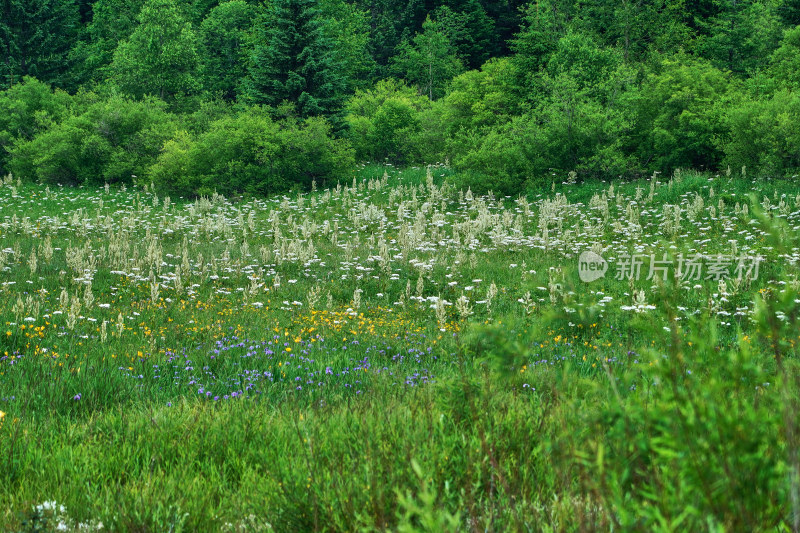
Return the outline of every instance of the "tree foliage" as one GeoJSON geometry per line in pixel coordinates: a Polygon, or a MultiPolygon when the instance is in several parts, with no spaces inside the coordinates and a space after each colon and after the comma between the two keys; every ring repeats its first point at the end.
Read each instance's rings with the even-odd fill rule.
{"type": "Polygon", "coordinates": [[[76,41],[80,30],[78,4],[73,0],[4,0],[0,7],[0,87],[9,88],[25,76],[29,76],[64,87],[73,87],[68,66],[69,51],[76,41]]]}
{"type": "MultiPolygon", "coordinates": [[[[300,138],[322,151],[299,158],[349,160],[348,142],[358,160],[413,164],[449,161],[475,190],[493,188],[510,193],[549,183],[556,176],[574,171],[581,179],[631,177],[689,167],[722,171],[741,165],[758,174],[793,176],[797,173],[798,140],[791,126],[797,117],[796,93],[800,88],[800,3],[796,0],[267,0],[64,0],[6,0],[0,16],[0,168],[34,179],[80,183],[159,176],[160,185],[195,194],[216,185],[221,190],[259,194],[310,184],[289,161],[303,149],[284,149],[300,138]],[[248,126],[263,136],[261,149],[246,138],[248,126]],[[267,176],[258,167],[268,163],[278,169],[267,176]],[[121,127],[109,138],[103,123],[121,127]],[[264,158],[270,152],[287,163],[264,158]],[[114,105],[122,118],[111,120],[114,105]],[[217,165],[201,149],[221,160],[217,165]]],[[[320,167],[339,173],[338,163],[320,167]]]]}
{"type": "Polygon", "coordinates": [[[109,99],[97,97],[95,102],[89,103],[84,111],[71,115],[32,138],[15,144],[11,152],[11,170],[16,174],[48,183],[59,184],[82,184],[101,185],[105,183],[131,183],[133,176],[144,177],[155,160],[163,144],[176,128],[174,118],[167,112],[165,103],[154,99],[135,101],[117,96],[109,99]]]}
{"type": "Polygon", "coordinates": [[[123,92],[136,97],[147,95],[157,96],[163,100],[173,100],[178,97],[196,92],[199,88],[199,40],[191,25],[177,6],[169,0],[147,0],[138,17],[138,25],[129,38],[122,42],[115,51],[111,67],[111,79],[123,92]]]}
{"type": "Polygon", "coordinates": [[[250,59],[249,74],[243,85],[243,94],[248,103],[274,105],[286,101],[295,104],[301,116],[330,115],[334,113],[343,100],[346,83],[340,55],[335,52],[335,42],[323,16],[317,0],[275,0],[258,25],[257,42],[250,59]]]}
{"type": "Polygon", "coordinates": [[[196,136],[181,130],[164,145],[164,149],[150,170],[153,182],[162,190],[173,194],[194,195],[209,195],[215,191],[224,194],[253,194],[262,195],[296,189],[310,188],[315,179],[321,185],[328,180],[344,177],[354,164],[353,154],[346,142],[332,138],[330,125],[322,118],[316,117],[279,123],[272,119],[267,109],[255,107],[213,122],[206,131],[196,136]]]}
{"type": "Polygon", "coordinates": [[[412,41],[404,41],[398,48],[398,53],[394,59],[394,71],[408,81],[416,86],[421,94],[425,94],[432,100],[443,96],[447,85],[452,78],[463,71],[463,65],[457,55],[456,50],[440,23],[428,18],[423,25],[423,31],[415,35],[412,41]]]}
{"type": "Polygon", "coordinates": [[[202,44],[202,75],[204,88],[214,95],[219,95],[227,100],[234,100],[239,82],[247,75],[247,58],[249,54],[248,34],[258,10],[254,6],[242,0],[230,0],[220,4],[212,9],[202,22],[199,29],[199,37],[202,44]]]}

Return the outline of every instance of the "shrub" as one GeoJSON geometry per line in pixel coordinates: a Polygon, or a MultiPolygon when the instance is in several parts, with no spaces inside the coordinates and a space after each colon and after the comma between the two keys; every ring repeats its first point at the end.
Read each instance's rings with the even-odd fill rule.
{"type": "Polygon", "coordinates": [[[94,184],[132,182],[132,176],[143,176],[155,160],[164,141],[172,135],[175,129],[175,118],[165,111],[165,103],[154,99],[135,102],[119,96],[113,96],[108,99],[90,103],[82,113],[70,116],[27,141],[18,142],[12,150],[10,166],[15,173],[47,183],[80,184],[94,184]]]}
{"type": "Polygon", "coordinates": [[[714,105],[727,96],[729,85],[725,74],[706,61],[682,56],[662,61],[658,71],[649,75],[641,90],[642,97],[637,105],[638,145],[638,156],[640,161],[651,162],[656,169],[667,172],[675,168],[713,169],[719,166],[722,156],[715,140],[723,130],[714,105]]]}
{"type": "Polygon", "coordinates": [[[25,77],[23,81],[0,93],[0,172],[5,173],[9,157],[9,153],[16,142],[22,142],[30,140],[37,134],[45,130],[53,124],[58,122],[69,113],[72,102],[72,98],[66,92],[59,90],[52,90],[50,86],[31,77],[25,77]]]}
{"type": "Polygon", "coordinates": [[[584,176],[622,175],[632,172],[636,166],[633,159],[622,149],[629,132],[629,119],[624,111],[606,107],[582,93],[567,89],[547,99],[533,112],[515,118],[507,124],[481,130],[465,131],[455,137],[451,145],[456,168],[465,173],[462,184],[482,193],[490,189],[497,194],[512,195],[521,192],[527,187],[549,185],[554,173],[560,180],[573,170],[584,176]]]}
{"type": "Polygon", "coordinates": [[[162,191],[185,195],[208,195],[215,191],[227,195],[244,193],[261,195],[282,192],[295,188],[309,188],[315,179],[322,183],[331,178],[344,177],[354,164],[352,151],[346,141],[334,139],[328,122],[320,118],[310,118],[304,121],[289,118],[277,123],[271,118],[267,108],[254,107],[232,116],[222,118],[211,123],[208,130],[195,136],[183,131],[178,133],[164,145],[162,153],[149,171],[153,183],[162,191]]]}
{"type": "Polygon", "coordinates": [[[358,91],[347,103],[345,109],[345,121],[348,127],[348,136],[355,150],[356,156],[359,160],[383,161],[387,159],[394,163],[408,163],[416,157],[415,138],[422,130],[421,113],[432,105],[426,97],[418,95],[415,90],[396,80],[386,80],[378,83],[374,89],[367,91],[358,91]]]}
{"type": "Polygon", "coordinates": [[[797,128],[797,124],[800,119],[800,95],[792,91],[781,90],[766,100],[747,100],[732,108],[725,116],[727,139],[721,144],[725,154],[724,161],[734,169],[740,169],[743,165],[760,175],[768,176],[778,174],[789,175],[800,172],[800,132],[797,128]]]}
{"type": "Polygon", "coordinates": [[[521,102],[517,94],[518,90],[514,85],[514,70],[510,59],[493,59],[484,64],[480,70],[471,70],[454,78],[450,86],[450,91],[441,101],[442,121],[446,132],[451,135],[463,129],[474,129],[506,123],[514,116],[520,113],[521,102]]]}
{"type": "Polygon", "coordinates": [[[544,133],[531,114],[513,119],[510,123],[480,133],[476,132],[462,134],[459,139],[463,146],[468,147],[463,154],[454,160],[455,168],[463,173],[460,185],[471,188],[476,192],[483,193],[489,190],[497,194],[510,195],[519,193],[537,176],[542,176],[549,166],[543,147],[545,142],[544,133]]]}

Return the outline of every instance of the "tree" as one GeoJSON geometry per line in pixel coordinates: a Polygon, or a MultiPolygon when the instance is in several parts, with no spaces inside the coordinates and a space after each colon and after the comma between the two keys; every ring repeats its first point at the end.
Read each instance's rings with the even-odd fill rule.
{"type": "Polygon", "coordinates": [[[493,22],[488,16],[478,0],[469,0],[465,2],[460,2],[457,11],[447,6],[442,6],[433,12],[433,18],[438,21],[442,29],[456,49],[458,57],[469,68],[478,68],[490,58],[498,53],[501,43],[496,37],[496,30],[493,22]]]}
{"type": "Polygon", "coordinates": [[[330,115],[337,111],[343,100],[347,83],[339,56],[335,50],[335,44],[316,0],[275,0],[257,26],[257,42],[250,59],[249,75],[244,81],[241,92],[249,103],[275,106],[285,101],[295,104],[301,116],[330,115]]]}
{"type": "Polygon", "coordinates": [[[569,20],[571,16],[570,6],[559,0],[542,0],[531,3],[525,11],[523,27],[512,43],[512,48],[515,53],[513,61],[519,75],[519,83],[529,89],[533,89],[537,86],[540,73],[547,63],[551,54],[555,51],[559,39],[566,34],[569,20]]]}
{"type": "Polygon", "coordinates": [[[716,141],[721,132],[720,119],[714,107],[727,98],[730,84],[724,73],[717,69],[706,60],[680,55],[663,61],[658,67],[658,71],[651,73],[643,83],[640,100],[637,105],[637,127],[639,160],[652,162],[656,170],[667,172],[677,168],[712,169],[718,167],[722,155],[716,141]]]}
{"type": "Polygon", "coordinates": [[[440,25],[429,17],[423,25],[423,31],[415,36],[412,42],[404,41],[398,48],[398,53],[394,60],[394,70],[409,82],[416,85],[421,94],[425,94],[432,100],[439,98],[445,94],[446,84],[455,76],[463,72],[464,68],[457,56],[455,49],[440,25]]]}
{"type": "MultiPolygon", "coordinates": [[[[406,22],[401,19],[402,3],[395,0],[357,0],[358,7],[369,14],[370,38],[369,47],[374,58],[378,64],[384,67],[389,63],[401,38],[402,32],[406,22]]],[[[380,74],[386,74],[384,68],[380,74]]]]}
{"type": "Polygon", "coordinates": [[[397,79],[381,80],[371,90],[359,91],[347,101],[345,120],[348,126],[347,134],[360,160],[383,161],[387,159],[395,163],[408,163],[414,156],[414,142],[419,133],[421,111],[430,107],[431,103],[427,98],[397,79]]]}
{"type": "Polygon", "coordinates": [[[203,63],[202,70],[204,87],[213,94],[219,94],[228,101],[235,98],[238,82],[247,75],[247,34],[257,13],[257,9],[243,0],[231,0],[214,7],[201,24],[199,33],[203,48],[203,63]]]}
{"type": "Polygon", "coordinates": [[[335,51],[338,55],[338,63],[341,67],[343,75],[346,79],[348,93],[357,88],[367,88],[373,84],[378,66],[370,52],[370,32],[368,14],[354,5],[342,0],[320,0],[319,4],[322,16],[326,19],[325,29],[335,43],[335,51]]]}
{"type": "Polygon", "coordinates": [[[726,69],[738,74],[743,75],[756,69],[767,56],[777,47],[781,37],[781,29],[778,19],[778,14],[773,3],[754,0],[720,0],[718,5],[719,12],[707,21],[701,22],[700,26],[706,28],[705,34],[699,38],[698,49],[701,55],[711,60],[717,68],[726,69]]]}
{"type": "Polygon", "coordinates": [[[481,69],[468,71],[454,78],[451,83],[448,93],[441,101],[442,105],[440,109],[442,124],[449,138],[453,138],[462,130],[474,131],[508,122],[516,115],[521,113],[521,103],[515,83],[513,67],[509,58],[493,59],[484,64],[481,69]]]}
{"type": "Polygon", "coordinates": [[[228,0],[190,0],[187,2],[181,2],[182,7],[185,11],[185,15],[190,22],[194,25],[199,25],[210,13],[214,9],[228,0]]]}
{"type": "Polygon", "coordinates": [[[621,0],[617,2],[607,2],[600,0],[594,0],[580,12],[580,28],[591,33],[603,45],[620,47],[626,62],[634,62],[646,60],[651,53],[670,54],[689,47],[693,34],[689,21],[691,17],[686,6],[686,0],[621,0]]]}
{"type": "Polygon", "coordinates": [[[727,108],[725,118],[727,135],[723,144],[726,164],[736,169],[746,166],[749,174],[767,177],[796,175],[800,169],[800,130],[796,127],[800,117],[800,94],[791,90],[779,90],[769,98],[760,100],[744,99],[738,105],[727,108]]]}
{"type": "Polygon", "coordinates": [[[268,109],[257,106],[243,109],[240,113],[222,118],[211,123],[208,129],[196,136],[180,131],[169,141],[165,143],[156,163],[150,168],[149,173],[158,189],[173,194],[208,195],[216,191],[226,195],[246,193],[259,195],[280,193],[293,189],[310,189],[315,180],[322,185],[325,180],[343,178],[350,172],[354,163],[352,151],[345,140],[332,138],[329,122],[319,116],[300,121],[292,119],[280,123],[273,120],[268,109]]]}
{"type": "Polygon", "coordinates": [[[779,86],[795,90],[800,89],[800,25],[785,32],[781,45],[772,55],[770,59],[770,67],[768,72],[779,86]]]}
{"type": "Polygon", "coordinates": [[[0,8],[0,82],[4,88],[10,87],[26,76],[33,76],[42,81],[64,87],[70,86],[68,53],[77,37],[79,29],[79,9],[75,0],[4,0],[0,8]]]}
{"type": "Polygon", "coordinates": [[[70,57],[74,66],[74,74],[78,82],[82,84],[94,82],[98,83],[103,81],[110,75],[109,66],[113,59],[114,53],[119,44],[128,39],[136,28],[138,23],[138,18],[145,0],[97,0],[92,6],[91,22],[84,29],[84,37],[70,52],[70,57]]]}
{"type": "Polygon", "coordinates": [[[800,25],[800,0],[782,0],[777,9],[779,15],[784,24],[793,27],[800,25]]]}
{"type": "Polygon", "coordinates": [[[602,98],[602,90],[606,81],[610,79],[622,62],[622,57],[618,50],[601,46],[588,34],[569,30],[565,36],[559,39],[552,53],[549,57],[545,70],[551,78],[555,78],[563,74],[576,82],[578,91],[586,91],[588,95],[594,98],[602,98]]]}
{"type": "Polygon", "coordinates": [[[498,53],[502,55],[508,55],[510,51],[510,45],[513,38],[520,30],[522,19],[523,7],[531,2],[528,0],[479,0],[488,17],[493,21],[495,29],[493,40],[499,44],[499,49],[498,53]]]}
{"type": "Polygon", "coordinates": [[[136,97],[141,97],[148,94],[167,100],[197,92],[200,86],[198,77],[199,57],[198,53],[199,41],[189,22],[187,22],[179,8],[171,0],[148,0],[142,9],[138,18],[139,24],[129,38],[121,43],[115,51],[111,67],[112,81],[123,91],[136,97]]]}
{"type": "Polygon", "coordinates": [[[166,112],[164,101],[146,98],[142,101],[132,101],[119,96],[93,102],[82,112],[71,115],[25,142],[17,142],[12,150],[9,166],[15,174],[49,183],[100,185],[104,183],[130,182],[132,175],[143,176],[147,169],[155,160],[163,144],[175,131],[174,116],[166,112]]]}

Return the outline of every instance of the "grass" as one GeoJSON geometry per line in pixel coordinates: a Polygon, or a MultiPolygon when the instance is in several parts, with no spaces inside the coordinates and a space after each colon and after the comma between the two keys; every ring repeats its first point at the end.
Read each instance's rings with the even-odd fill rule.
{"type": "Polygon", "coordinates": [[[0,496],[0,523],[10,530],[105,529],[133,531],[396,530],[406,531],[654,529],[797,530],[800,517],[796,413],[798,396],[797,325],[800,198],[791,183],[691,173],[632,183],[557,183],[524,199],[480,197],[451,185],[457,177],[444,167],[400,170],[372,164],[355,170],[353,182],[299,196],[258,199],[166,199],[149,190],[43,188],[6,179],[0,190],[0,496]],[[725,276],[675,277],[678,261],[700,253],[706,269],[720,253],[732,259],[725,276]],[[579,280],[578,255],[592,249],[611,264],[606,277],[587,284],[579,280]],[[625,253],[641,254],[644,262],[640,279],[615,279],[625,253]],[[762,256],[758,274],[736,278],[736,257],[762,256]],[[666,255],[671,265],[665,281],[648,276],[651,258],[666,255]]]}

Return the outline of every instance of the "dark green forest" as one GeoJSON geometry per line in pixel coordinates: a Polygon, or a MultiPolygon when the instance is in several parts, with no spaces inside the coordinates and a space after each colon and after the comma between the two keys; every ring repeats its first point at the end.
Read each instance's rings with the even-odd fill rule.
{"type": "Polygon", "coordinates": [[[3,0],[0,9],[0,172],[51,185],[153,184],[158,190],[177,195],[228,194],[260,195],[310,187],[349,178],[358,162],[387,162],[398,165],[445,163],[456,169],[465,186],[514,195],[571,176],[580,180],[629,178],[682,168],[758,177],[794,177],[800,166],[800,0],[461,0],[268,0],[263,2],[243,0],[3,0]]]}

